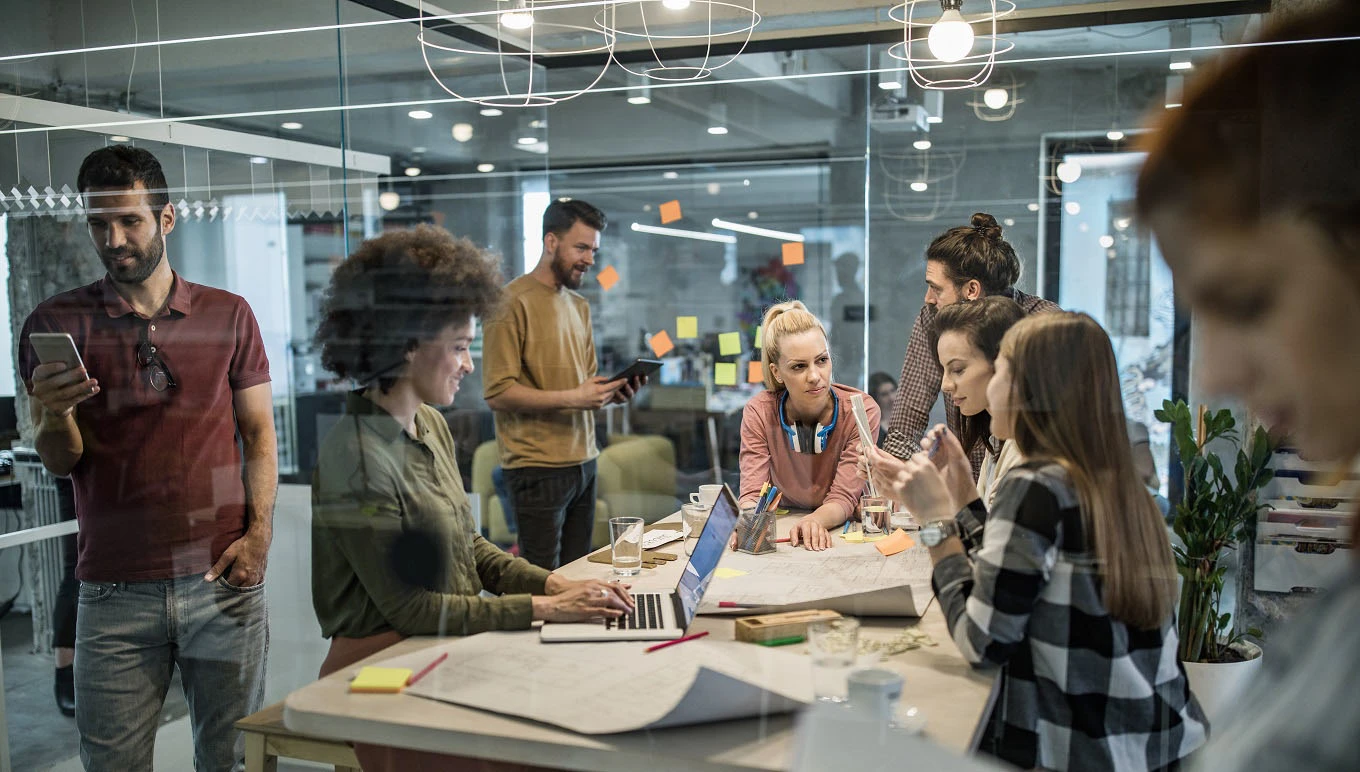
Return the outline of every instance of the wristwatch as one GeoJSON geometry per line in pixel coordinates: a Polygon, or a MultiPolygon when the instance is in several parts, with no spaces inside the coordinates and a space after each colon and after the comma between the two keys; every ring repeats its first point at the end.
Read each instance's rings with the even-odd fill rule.
{"type": "Polygon", "coordinates": [[[936,547],[951,536],[959,536],[961,532],[957,523],[953,518],[931,522],[921,526],[917,536],[926,547],[936,547]]]}

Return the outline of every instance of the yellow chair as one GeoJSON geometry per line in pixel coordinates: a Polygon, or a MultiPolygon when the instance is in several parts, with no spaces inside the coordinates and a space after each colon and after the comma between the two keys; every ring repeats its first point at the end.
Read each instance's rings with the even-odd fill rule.
{"type": "Polygon", "coordinates": [[[601,452],[598,461],[598,481],[597,494],[604,506],[598,504],[593,539],[596,548],[609,544],[608,519],[612,516],[638,516],[650,523],[674,513],[680,505],[676,497],[676,470],[674,445],[667,437],[656,435],[630,435],[610,438],[612,443],[601,452]]]}
{"type": "Polygon", "coordinates": [[[496,494],[492,477],[492,471],[499,463],[499,454],[495,439],[480,444],[474,453],[471,470],[472,482],[472,491],[479,496],[481,522],[490,541],[498,545],[507,546],[516,543],[516,535],[510,531],[500,499],[496,494]]]}

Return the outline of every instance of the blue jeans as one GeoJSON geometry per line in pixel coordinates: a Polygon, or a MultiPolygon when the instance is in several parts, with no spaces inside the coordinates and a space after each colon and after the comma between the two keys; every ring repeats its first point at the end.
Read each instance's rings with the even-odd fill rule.
{"type": "Polygon", "coordinates": [[[244,743],[232,723],[262,708],[268,643],[267,613],[264,584],[238,589],[220,578],[209,584],[198,574],[170,580],[122,582],[80,582],[76,634],[75,685],[81,761],[90,772],[138,772],[152,769],[153,747],[161,710],[175,666],[179,666],[194,736],[194,767],[197,772],[227,772],[244,768],[244,743]]]}

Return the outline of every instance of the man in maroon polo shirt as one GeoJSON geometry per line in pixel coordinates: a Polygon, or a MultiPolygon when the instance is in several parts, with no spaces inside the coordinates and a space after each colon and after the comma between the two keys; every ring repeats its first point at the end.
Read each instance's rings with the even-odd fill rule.
{"type": "Polygon", "coordinates": [[[101,281],[47,299],[28,317],[20,341],[20,371],[29,387],[37,451],[51,473],[72,477],[80,532],[76,576],[81,581],[76,635],[75,688],[81,758],[87,770],[150,770],[159,714],[175,665],[180,669],[193,727],[196,770],[229,770],[243,767],[243,744],[232,723],[262,707],[268,636],[263,584],[277,482],[277,460],[268,364],[254,314],[241,297],[179,278],[165,256],[165,238],[176,222],[159,162],[146,150],[118,144],[90,153],[77,176],[90,234],[107,274],[101,281]],[[33,332],[70,333],[85,367],[70,370],[62,363],[40,364],[28,340],[33,332]]]}

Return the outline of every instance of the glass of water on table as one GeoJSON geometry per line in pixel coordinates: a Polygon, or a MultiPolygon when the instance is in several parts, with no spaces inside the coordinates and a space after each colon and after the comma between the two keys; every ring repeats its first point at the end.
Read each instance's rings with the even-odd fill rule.
{"type": "Polygon", "coordinates": [[[859,621],[853,617],[815,622],[808,625],[807,634],[808,651],[812,659],[812,673],[814,690],[817,700],[836,703],[846,702],[847,696],[847,677],[856,664],[858,653],[859,621]]]}
{"type": "Polygon", "coordinates": [[[612,554],[613,573],[618,576],[633,576],[640,573],[642,560],[642,544],[644,529],[644,521],[638,517],[616,517],[609,520],[612,554]]]}
{"type": "Polygon", "coordinates": [[[882,533],[886,530],[890,530],[890,519],[889,514],[891,505],[886,497],[869,495],[861,497],[860,506],[863,533],[867,536],[882,533]]]}

